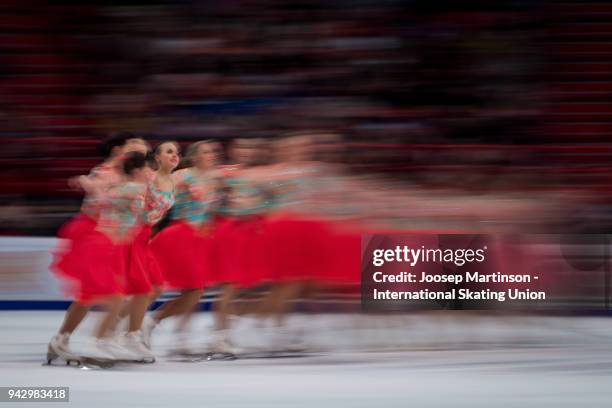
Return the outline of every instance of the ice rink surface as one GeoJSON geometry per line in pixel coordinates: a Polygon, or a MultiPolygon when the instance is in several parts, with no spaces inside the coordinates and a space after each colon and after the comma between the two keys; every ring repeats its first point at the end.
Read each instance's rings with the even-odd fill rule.
{"type": "MultiPolygon", "coordinates": [[[[533,317],[465,315],[456,313],[364,317],[349,315],[294,316],[290,324],[295,328],[306,328],[308,342],[317,352],[304,357],[226,361],[206,361],[194,363],[170,361],[165,355],[171,343],[173,322],[164,323],[154,334],[153,349],[158,356],[158,362],[150,365],[126,365],[107,370],[84,370],[64,366],[50,367],[42,365],[48,342],[61,323],[63,312],[0,312],[0,386],[70,386],[70,403],[56,403],[51,406],[99,407],[363,407],[612,407],[612,319],[603,317],[533,317]]],[[[206,313],[199,313],[192,324],[191,346],[195,348],[204,346],[210,337],[211,317],[206,313]]],[[[95,313],[75,335],[72,341],[74,349],[86,349],[95,318],[95,313]]],[[[260,332],[249,325],[234,332],[236,341],[245,344],[262,341],[260,332]]],[[[18,407],[40,406],[40,403],[15,403],[18,407]]]]}

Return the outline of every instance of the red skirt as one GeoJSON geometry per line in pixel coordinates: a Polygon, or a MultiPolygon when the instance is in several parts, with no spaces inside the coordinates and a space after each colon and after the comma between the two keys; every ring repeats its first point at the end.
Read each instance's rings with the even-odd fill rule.
{"type": "Polygon", "coordinates": [[[162,273],[149,245],[152,229],[150,225],[144,225],[136,236],[132,244],[127,247],[127,265],[128,263],[126,294],[144,294],[151,293],[154,286],[162,287],[164,282],[162,273]]]}
{"type": "Polygon", "coordinates": [[[230,283],[242,287],[252,287],[268,281],[272,278],[267,254],[265,249],[266,223],[262,217],[248,217],[250,218],[224,219],[218,223],[214,236],[214,272],[210,284],[230,283]]]}
{"type": "Polygon", "coordinates": [[[64,254],[64,262],[58,266],[56,272],[67,281],[66,289],[75,300],[85,303],[94,303],[103,298],[110,295],[125,294],[125,278],[126,270],[125,245],[115,245],[105,234],[94,230],[74,241],[69,251],[64,254]]]}
{"type": "Polygon", "coordinates": [[[288,217],[268,222],[266,230],[266,242],[267,252],[270,257],[270,264],[271,276],[278,281],[310,280],[320,278],[329,268],[329,263],[334,250],[331,244],[331,232],[327,223],[315,219],[293,218],[288,217]]]}
{"type": "Polygon", "coordinates": [[[328,244],[334,253],[329,259],[328,268],[324,269],[324,274],[319,277],[323,283],[332,284],[359,284],[361,279],[361,232],[358,227],[343,225],[339,223],[335,223],[331,225],[332,233],[328,244]]]}
{"type": "Polygon", "coordinates": [[[210,235],[196,229],[186,222],[182,221],[174,221],[171,225],[159,232],[150,242],[149,246],[158,265],[164,281],[172,289],[188,289],[203,288],[205,283],[210,279],[211,261],[211,244],[212,240],[210,235]]]}
{"type": "Polygon", "coordinates": [[[53,253],[53,260],[51,266],[51,270],[61,276],[66,276],[68,272],[77,269],[70,267],[69,263],[75,258],[69,255],[72,251],[74,244],[95,230],[96,226],[96,221],[89,216],[83,213],[79,213],[61,227],[58,233],[60,240],[58,246],[53,253]]]}
{"type": "MultiPolygon", "coordinates": [[[[362,241],[365,235],[379,234],[388,235],[384,247],[391,246],[389,242],[394,240],[394,234],[400,234],[403,238],[396,243],[413,247],[418,247],[423,244],[434,249],[437,244],[437,238],[425,231],[377,231],[369,229],[364,226],[354,223],[333,222],[329,225],[332,232],[329,246],[333,249],[333,254],[330,258],[329,267],[321,278],[324,283],[337,284],[360,284],[361,280],[362,268],[367,276],[371,272],[372,256],[371,251],[383,243],[371,242],[364,242],[366,248],[362,248],[362,241]]],[[[385,266],[385,273],[400,273],[406,269],[406,265],[399,263],[385,266]]],[[[424,270],[431,274],[438,274],[442,272],[438,264],[419,265],[420,270],[424,270]]],[[[423,289],[418,285],[412,283],[410,291],[423,289]]]]}

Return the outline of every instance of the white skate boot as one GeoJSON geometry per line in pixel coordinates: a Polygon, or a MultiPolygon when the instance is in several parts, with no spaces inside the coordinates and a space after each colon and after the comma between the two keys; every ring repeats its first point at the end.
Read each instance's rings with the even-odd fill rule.
{"type": "Polygon", "coordinates": [[[308,351],[309,347],[306,341],[302,330],[291,329],[286,326],[277,326],[271,344],[271,352],[283,354],[284,353],[303,353],[308,351]]]}
{"type": "Polygon", "coordinates": [[[100,338],[96,340],[95,349],[91,356],[100,359],[104,359],[105,357],[113,361],[126,361],[131,362],[136,361],[140,361],[140,355],[129,350],[122,346],[117,339],[110,337],[106,338],[100,338]]]}
{"type": "Polygon", "coordinates": [[[191,350],[189,346],[189,342],[186,333],[182,332],[177,332],[176,337],[176,341],[168,350],[168,356],[172,358],[181,359],[181,360],[185,359],[189,361],[194,360],[194,361],[199,359],[202,357],[202,353],[196,353],[191,350]]]}
{"type": "Polygon", "coordinates": [[[146,347],[143,341],[142,334],[140,331],[133,331],[125,334],[121,336],[120,343],[121,346],[128,351],[138,357],[136,360],[145,363],[151,363],[155,362],[155,357],[151,351],[146,347]]]}
{"type": "Polygon", "coordinates": [[[215,333],[212,341],[209,345],[207,355],[207,359],[210,360],[217,358],[230,359],[236,358],[238,354],[242,353],[243,351],[232,343],[229,337],[229,330],[217,330],[215,333]]]}
{"type": "Polygon", "coordinates": [[[51,340],[48,345],[47,358],[47,364],[51,364],[51,362],[57,359],[63,360],[69,365],[72,361],[77,362],[80,360],[79,356],[72,352],[69,348],[70,333],[57,333],[51,340]]]}

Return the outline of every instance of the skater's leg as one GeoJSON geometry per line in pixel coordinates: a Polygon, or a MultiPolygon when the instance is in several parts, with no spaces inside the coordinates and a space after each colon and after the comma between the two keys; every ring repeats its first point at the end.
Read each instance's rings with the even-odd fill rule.
{"type": "Polygon", "coordinates": [[[179,307],[181,302],[181,298],[180,296],[176,298],[165,302],[157,309],[153,315],[153,320],[158,323],[167,318],[176,315],[176,311],[179,307]]]}
{"type": "MultiPolygon", "coordinates": [[[[163,309],[166,304],[163,305],[157,310],[153,313],[151,318],[147,319],[145,318],[146,312],[152,303],[157,299],[158,299],[162,292],[162,288],[158,286],[154,286],[152,292],[148,297],[144,306],[143,311],[143,317],[141,321],[139,326],[142,331],[142,338],[145,346],[150,349],[151,345],[151,335],[153,331],[159,322],[159,315],[163,309]]],[[[134,327],[138,326],[136,321],[134,327]]]]}
{"type": "Polygon", "coordinates": [[[116,317],[116,319],[113,323],[109,329],[109,332],[113,332],[112,333],[116,332],[117,325],[125,318],[130,314],[130,310],[131,298],[124,298],[122,301],[121,307],[119,312],[116,317]]]}
{"type": "Polygon", "coordinates": [[[166,317],[175,316],[179,316],[176,328],[176,346],[173,352],[179,354],[188,354],[189,352],[187,345],[187,327],[190,321],[193,312],[199,300],[203,293],[203,289],[185,289],[176,300],[171,309],[164,309],[164,314],[160,315],[162,319],[166,317]]]}
{"type": "Polygon", "coordinates": [[[221,354],[226,357],[238,354],[240,349],[234,346],[230,338],[230,316],[236,314],[240,308],[234,302],[238,295],[239,289],[229,283],[222,287],[219,299],[216,305],[216,320],[215,329],[209,347],[209,351],[210,355],[221,354]]]}
{"type": "Polygon", "coordinates": [[[150,301],[150,294],[144,294],[140,295],[134,295],[131,300],[129,304],[129,324],[128,331],[131,332],[140,330],[142,325],[143,320],[150,301]]]}
{"type": "Polygon", "coordinates": [[[154,321],[159,322],[168,317],[184,314],[192,309],[196,305],[203,293],[203,289],[199,288],[195,289],[184,289],[180,296],[162,305],[156,312],[154,316],[154,321]]]}
{"type": "Polygon", "coordinates": [[[122,305],[120,311],[118,315],[118,320],[120,320],[128,316],[129,316],[131,308],[131,298],[126,298],[122,303],[122,305]]]}
{"type": "Polygon", "coordinates": [[[95,336],[99,339],[112,335],[115,322],[120,311],[123,303],[123,298],[119,295],[111,295],[104,300],[104,305],[105,303],[107,309],[105,314],[100,321],[95,332],[95,336]]]}
{"type": "Polygon", "coordinates": [[[280,287],[278,293],[274,307],[274,315],[276,323],[279,326],[283,325],[287,314],[290,310],[291,304],[297,297],[300,293],[303,287],[301,282],[296,281],[292,282],[285,283],[280,287]]]}
{"type": "Polygon", "coordinates": [[[254,310],[254,313],[256,317],[263,320],[267,317],[272,315],[275,309],[276,302],[280,292],[281,285],[275,285],[270,288],[267,294],[262,297],[257,305],[254,310]]]}
{"type": "Polygon", "coordinates": [[[204,291],[203,289],[185,289],[181,295],[182,301],[179,306],[180,306],[177,310],[177,314],[181,316],[177,325],[177,330],[184,331],[186,327],[190,320],[192,314],[202,295],[204,291]]]}
{"type": "Polygon", "coordinates": [[[74,301],[70,306],[67,311],[62,325],[59,331],[59,334],[72,334],[85,317],[90,309],[89,305],[80,302],[74,301]]]}
{"type": "Polygon", "coordinates": [[[73,360],[77,360],[77,356],[70,351],[69,344],[70,336],[86,316],[91,306],[76,301],[71,304],[66,313],[63,323],[58,332],[51,340],[48,345],[47,358],[49,363],[59,357],[67,361],[73,360]]]}
{"type": "Polygon", "coordinates": [[[216,330],[225,330],[229,328],[229,319],[231,314],[233,310],[233,301],[236,296],[237,290],[233,285],[229,284],[222,285],[220,296],[217,302],[216,307],[216,330]]]}
{"type": "Polygon", "coordinates": [[[153,290],[149,297],[149,306],[153,304],[161,295],[163,291],[161,287],[157,286],[155,286],[154,285],[153,290]]]}

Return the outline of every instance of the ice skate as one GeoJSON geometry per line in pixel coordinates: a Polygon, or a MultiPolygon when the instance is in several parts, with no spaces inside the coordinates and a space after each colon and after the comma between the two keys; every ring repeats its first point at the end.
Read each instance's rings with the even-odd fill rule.
{"type": "Polygon", "coordinates": [[[291,353],[305,353],[311,350],[311,345],[309,345],[305,338],[303,331],[302,330],[294,331],[288,331],[286,335],[287,340],[283,348],[281,348],[281,351],[285,351],[291,353]]]}
{"type": "Polygon", "coordinates": [[[269,346],[265,352],[266,357],[272,358],[287,357],[295,357],[303,355],[310,349],[304,338],[303,332],[299,331],[291,330],[285,326],[278,326],[270,330],[270,338],[271,340],[269,346]]]}
{"type": "Polygon", "coordinates": [[[104,359],[117,362],[123,361],[124,362],[134,362],[140,360],[140,355],[132,351],[127,349],[115,338],[101,338],[96,340],[94,352],[91,354],[91,358],[104,359]]]}
{"type": "Polygon", "coordinates": [[[77,354],[73,353],[69,348],[69,340],[70,334],[66,333],[61,334],[57,333],[51,340],[48,345],[47,357],[47,365],[51,365],[52,362],[59,359],[65,361],[69,366],[73,362],[77,362],[80,358],[77,354]]]}
{"type": "Polygon", "coordinates": [[[210,344],[207,351],[206,356],[206,360],[225,359],[235,359],[242,351],[241,349],[233,345],[229,338],[228,331],[226,330],[220,330],[215,333],[213,340],[210,344]]]}
{"type": "Polygon", "coordinates": [[[145,345],[140,331],[134,331],[126,333],[122,337],[121,335],[120,344],[123,348],[137,357],[134,361],[146,363],[151,363],[155,362],[155,357],[153,354],[145,345]]]}
{"type": "Polygon", "coordinates": [[[108,354],[103,352],[97,353],[87,356],[80,355],[73,352],[68,348],[69,338],[70,334],[58,334],[52,338],[48,346],[47,358],[47,362],[45,365],[51,366],[54,361],[62,360],[68,366],[72,366],[80,368],[90,368],[94,367],[101,368],[111,368],[114,364],[112,357],[108,354]]]}
{"type": "Polygon", "coordinates": [[[201,352],[196,352],[192,351],[188,344],[186,336],[182,333],[178,333],[176,339],[176,343],[170,347],[167,354],[169,358],[175,361],[188,362],[194,362],[201,361],[205,359],[205,354],[201,352]]]}

